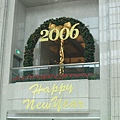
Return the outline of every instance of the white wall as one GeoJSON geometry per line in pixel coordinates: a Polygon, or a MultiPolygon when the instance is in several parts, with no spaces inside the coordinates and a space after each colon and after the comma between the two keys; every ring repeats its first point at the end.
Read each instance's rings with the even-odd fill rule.
{"type": "Polygon", "coordinates": [[[6,2],[2,0],[0,0],[0,119],[1,117],[1,113],[2,101],[1,103],[2,99],[2,80],[3,76],[2,72],[3,68],[2,70],[3,65],[3,61],[4,49],[4,45],[5,39],[4,41],[5,35],[5,27],[6,17],[7,9],[6,11],[7,6],[6,2]]]}
{"type": "MultiPolygon", "coordinates": [[[[89,26],[90,31],[95,39],[96,41],[95,45],[96,44],[98,43],[99,45],[98,24],[98,19],[99,13],[98,0],[79,0],[81,1],[68,2],[56,4],[53,4],[41,6],[27,8],[26,18],[25,35],[25,46],[29,37],[43,22],[52,18],[67,17],[71,17],[75,19],[77,19],[84,23],[87,26],[89,26]]],[[[99,56],[98,45],[96,45],[95,60],[95,61],[99,61],[99,56]]],[[[39,47],[38,44],[36,48],[37,50],[34,50],[39,52],[35,52],[35,60],[38,59],[38,55],[40,55],[39,51],[39,47]]],[[[38,65],[39,65],[39,62],[36,62],[33,64],[38,65]]]]}
{"type": "Polygon", "coordinates": [[[15,6],[15,0],[1,0],[0,3],[0,8],[2,8],[2,12],[0,16],[0,17],[2,24],[5,27],[2,27],[2,39],[0,41],[2,46],[0,46],[1,50],[1,54],[0,55],[2,55],[2,61],[0,61],[1,64],[0,65],[1,69],[0,74],[0,81],[1,91],[0,89],[1,93],[0,94],[1,98],[0,103],[1,103],[0,110],[1,108],[0,115],[0,120],[6,120],[7,103],[6,98],[7,100],[7,89],[10,77],[10,72],[11,56],[12,41],[13,29],[14,14],[15,6]]]}
{"type": "Polygon", "coordinates": [[[26,15],[26,9],[24,5],[18,0],[16,0],[15,14],[14,23],[13,39],[13,48],[12,49],[13,53],[22,58],[23,58],[24,44],[25,29],[25,25],[26,15]],[[21,55],[15,53],[15,49],[18,49],[21,53],[21,55]]]}

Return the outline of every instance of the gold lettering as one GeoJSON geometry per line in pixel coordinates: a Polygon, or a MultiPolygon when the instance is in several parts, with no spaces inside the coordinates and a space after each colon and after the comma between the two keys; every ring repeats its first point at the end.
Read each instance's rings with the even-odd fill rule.
{"type": "Polygon", "coordinates": [[[66,90],[70,91],[69,92],[69,95],[73,90],[73,88],[72,83],[71,85],[67,85],[66,90]]]}
{"type": "Polygon", "coordinates": [[[64,85],[63,83],[59,86],[58,86],[55,84],[53,85],[51,89],[49,88],[51,87],[47,87],[43,88],[41,83],[40,85],[36,84],[35,84],[29,87],[29,90],[32,90],[32,94],[34,95],[37,94],[35,93],[40,94],[41,92],[50,93],[52,96],[53,94],[58,92],[59,95],[63,93],[62,92],[68,91],[69,93],[69,94],[73,91],[73,87],[72,84],[68,85],[64,85]]]}
{"type": "Polygon", "coordinates": [[[63,85],[63,82],[60,87],[59,94],[63,93],[61,92],[69,91],[69,95],[73,90],[73,88],[72,84],[70,85],[65,85],[67,86],[63,85]]]}
{"type": "Polygon", "coordinates": [[[49,87],[47,87],[43,89],[43,92],[48,93],[50,92],[49,87]]]}
{"type": "Polygon", "coordinates": [[[69,105],[68,104],[68,100],[65,100],[63,104],[63,105],[66,109],[69,105]]]}
{"type": "Polygon", "coordinates": [[[79,29],[78,29],[75,27],[79,25],[79,23],[77,23],[72,26],[71,27],[71,23],[69,22],[67,22],[67,27],[65,22],[64,26],[59,25],[59,26],[54,25],[56,24],[51,24],[50,22],[49,29],[50,30],[45,29],[40,32],[40,35],[43,37],[40,38],[40,42],[48,41],[49,40],[54,41],[58,39],[59,38],[63,40],[69,39],[67,38],[70,37],[72,39],[76,39],[78,37],[79,33],[79,29]],[[54,39],[53,37],[53,33],[55,32],[56,34],[54,39]],[[65,37],[63,37],[64,31],[66,31],[65,37]],[[68,23],[70,23],[69,25],[68,27],[68,23]],[[74,32],[74,37],[73,35],[74,32]]]}
{"type": "Polygon", "coordinates": [[[36,106],[35,107],[35,108],[40,109],[41,107],[41,102],[38,102],[36,106]]]}
{"type": "Polygon", "coordinates": [[[38,94],[40,94],[38,90],[38,86],[39,88],[38,84],[35,84],[33,85],[28,89],[31,90],[35,87],[37,88],[33,91],[32,92],[33,96],[34,95],[38,92],[38,94]]]}
{"type": "Polygon", "coordinates": [[[30,99],[27,99],[23,101],[23,104],[27,102],[26,110],[27,109],[30,107],[31,110],[34,110],[35,109],[34,104],[35,100],[34,99],[30,101],[30,99]]]}
{"type": "Polygon", "coordinates": [[[59,101],[57,96],[56,96],[52,98],[51,101],[52,103],[54,100],[54,106],[52,107],[57,108],[58,113],[61,109],[62,108],[61,103],[62,99],[60,97],[59,101]]]}
{"type": "Polygon", "coordinates": [[[74,100],[71,102],[67,101],[69,100],[62,101],[62,98],[58,99],[58,96],[53,97],[50,101],[51,102],[42,102],[44,103],[40,102],[39,102],[35,105],[34,106],[35,102],[35,101],[33,98],[32,100],[28,99],[24,100],[23,103],[24,105],[27,101],[26,109],[29,109],[34,110],[35,108],[38,109],[48,109],[52,107],[57,109],[57,110],[59,113],[61,109],[64,108],[68,108],[69,107],[74,108],[81,107],[79,108],[84,108],[84,102],[82,101],[78,101],[78,102],[75,100],[74,100]]]}
{"type": "Polygon", "coordinates": [[[63,82],[60,87],[59,94],[62,94],[60,93],[66,91],[66,87],[67,86],[63,85],[63,82]]]}
{"type": "Polygon", "coordinates": [[[70,107],[77,108],[76,101],[75,100],[70,103],[70,107]]]}
{"type": "Polygon", "coordinates": [[[49,93],[50,92],[49,88],[50,89],[49,87],[43,88],[42,89],[42,84],[40,84],[40,86],[37,84],[32,85],[29,89],[30,90],[32,90],[34,88],[35,88],[32,92],[33,95],[37,94],[35,93],[41,94],[39,93],[44,92],[47,93],[45,92],[49,93]]]}
{"type": "Polygon", "coordinates": [[[42,104],[41,108],[45,109],[49,109],[51,107],[51,103],[44,103],[46,102],[42,103],[42,104]]]}
{"type": "Polygon", "coordinates": [[[80,106],[80,108],[84,108],[84,102],[82,101],[78,101],[78,103],[80,106]]]}
{"type": "Polygon", "coordinates": [[[58,92],[59,90],[57,85],[55,83],[52,88],[51,95],[55,94],[54,93],[54,92],[58,92]]]}
{"type": "Polygon", "coordinates": [[[51,103],[46,103],[45,108],[47,109],[51,108],[51,103]]]}
{"type": "MultiPolygon", "coordinates": [[[[78,101],[74,100],[70,102],[68,101],[70,100],[64,100],[63,102],[62,98],[58,98],[58,96],[54,96],[49,102],[38,102],[35,106],[35,101],[33,98],[32,100],[28,99],[24,100],[23,103],[23,104],[27,103],[26,105],[26,109],[29,109],[34,110],[35,108],[38,109],[43,109],[56,108],[58,112],[63,108],[69,108],[67,107],[74,108],[78,108],[76,107],[83,108],[84,108],[84,102],[80,100],[78,101]]],[[[58,93],[59,95],[63,93],[64,92],[68,92],[69,94],[72,93],[73,89],[73,85],[72,84],[68,84],[66,85],[63,83],[59,86],[55,84],[50,88],[49,86],[45,87],[42,86],[42,84],[38,85],[40,84],[35,84],[29,87],[29,90],[31,90],[33,95],[37,94],[35,93],[40,94],[41,92],[48,93],[51,95],[55,95],[53,94],[58,93]]]]}

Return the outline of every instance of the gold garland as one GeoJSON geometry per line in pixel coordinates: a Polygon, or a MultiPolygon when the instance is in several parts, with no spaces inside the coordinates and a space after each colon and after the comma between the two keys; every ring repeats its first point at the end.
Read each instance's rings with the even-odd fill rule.
{"type": "MultiPolygon", "coordinates": [[[[63,43],[64,45],[64,40],[61,40],[60,47],[60,52],[59,50],[60,56],[60,60],[59,64],[62,65],[64,62],[64,50],[63,43]]],[[[59,73],[60,74],[64,74],[64,66],[60,66],[59,73]]]]}
{"type": "MultiPolygon", "coordinates": [[[[50,29],[48,30],[57,29],[60,31],[62,28],[66,28],[70,29],[71,28],[71,24],[72,23],[69,22],[65,23],[62,27],[62,25],[57,26],[54,24],[50,23],[48,28],[50,29]]],[[[64,49],[63,44],[64,46],[64,40],[61,40],[60,45],[60,51],[59,52],[60,56],[60,60],[59,64],[61,65],[64,64],[64,49]]],[[[64,66],[60,66],[59,73],[60,74],[64,74],[64,66]]],[[[54,32],[56,32],[55,30],[54,32]]]]}

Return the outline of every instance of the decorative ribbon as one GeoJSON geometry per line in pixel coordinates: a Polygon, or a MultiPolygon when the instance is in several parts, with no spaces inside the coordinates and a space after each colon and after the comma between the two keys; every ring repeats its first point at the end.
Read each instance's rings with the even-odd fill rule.
{"type": "Polygon", "coordinates": [[[81,44],[85,49],[85,43],[81,43],[81,44]]]}
{"type": "MultiPolygon", "coordinates": [[[[59,64],[63,64],[64,60],[64,48],[63,50],[64,46],[63,48],[64,40],[61,40],[60,47],[60,52],[59,50],[60,56],[60,60],[59,64]]],[[[59,74],[63,74],[64,72],[64,68],[65,67],[61,66],[60,65],[59,74]]]]}
{"type": "MultiPolygon", "coordinates": [[[[60,30],[59,31],[63,28],[67,28],[70,29],[71,27],[71,23],[69,22],[65,23],[64,23],[63,27],[62,25],[57,26],[54,24],[50,23],[49,26],[49,30],[56,29],[60,30]]],[[[61,40],[60,47],[60,51],[59,52],[60,56],[60,60],[59,64],[63,64],[64,62],[64,50],[63,43],[64,45],[64,40],[61,40]]],[[[64,72],[64,68],[65,67],[61,66],[60,65],[59,74],[63,74],[64,72]]],[[[54,32],[55,32],[55,31],[54,30],[54,32]]]]}

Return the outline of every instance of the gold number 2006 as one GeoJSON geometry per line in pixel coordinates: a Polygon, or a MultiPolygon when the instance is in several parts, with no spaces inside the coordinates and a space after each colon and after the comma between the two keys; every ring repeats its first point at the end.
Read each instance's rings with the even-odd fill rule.
{"type": "Polygon", "coordinates": [[[53,29],[49,31],[50,30],[42,30],[40,33],[40,35],[44,35],[40,38],[40,42],[48,41],[50,39],[52,41],[54,41],[58,39],[59,37],[61,40],[65,40],[70,36],[71,39],[76,39],[77,38],[79,34],[79,30],[76,28],[75,27],[80,24],[78,23],[77,23],[73,25],[70,30],[66,27],[62,28],[60,31],[56,28],[53,29]],[[56,34],[55,37],[56,38],[53,38],[53,34],[54,30],[56,34]],[[65,35],[63,38],[64,32],[65,31],[66,31],[65,34],[65,35]]]}

